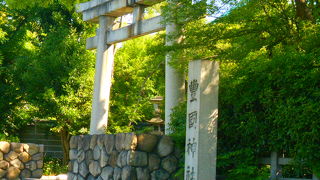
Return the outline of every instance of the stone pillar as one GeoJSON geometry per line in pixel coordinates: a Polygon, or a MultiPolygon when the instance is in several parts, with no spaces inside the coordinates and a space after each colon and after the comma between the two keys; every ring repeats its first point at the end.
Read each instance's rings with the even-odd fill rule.
{"type": "Polygon", "coordinates": [[[93,97],[91,118],[90,129],[90,134],[101,134],[105,133],[105,129],[107,126],[108,119],[109,103],[111,83],[114,59],[114,45],[106,45],[106,38],[107,38],[106,34],[107,30],[111,28],[114,21],[114,17],[100,16],[99,19],[99,28],[97,34],[98,38],[97,47],[96,63],[95,68],[95,73],[94,92],[93,97]]]}
{"type": "Polygon", "coordinates": [[[218,96],[219,74],[219,63],[214,61],[204,60],[197,60],[189,63],[189,70],[187,112],[186,137],[185,168],[185,180],[216,180],[216,158],[217,136],[218,105],[218,96]]]}
{"type": "Polygon", "coordinates": [[[270,162],[270,178],[271,180],[275,180],[277,179],[278,163],[278,157],[277,152],[273,152],[271,153],[270,162]]]}
{"type": "MultiPolygon", "coordinates": [[[[184,97],[184,77],[182,73],[180,73],[168,64],[172,61],[172,57],[171,53],[167,53],[169,54],[166,54],[166,59],[165,80],[165,134],[171,134],[169,127],[171,120],[170,116],[172,112],[172,108],[173,108],[178,105],[178,104],[184,97]]],[[[176,26],[173,24],[167,24],[166,27],[167,38],[166,39],[166,46],[170,46],[177,42],[177,40],[176,39],[172,39],[170,36],[176,32],[177,30],[176,26]]]]}

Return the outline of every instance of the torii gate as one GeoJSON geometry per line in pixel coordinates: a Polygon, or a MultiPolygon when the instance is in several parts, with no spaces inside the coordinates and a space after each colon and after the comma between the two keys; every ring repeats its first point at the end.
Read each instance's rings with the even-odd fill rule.
{"type": "MultiPolygon", "coordinates": [[[[169,39],[168,36],[177,30],[176,29],[174,24],[169,24],[165,25],[161,23],[163,17],[159,16],[149,19],[143,20],[144,8],[161,2],[163,0],[93,0],[78,5],[78,12],[83,13],[83,20],[95,23],[99,23],[99,28],[96,36],[88,39],[87,40],[86,49],[93,49],[97,48],[97,53],[96,57],[94,90],[92,108],[90,127],[90,134],[101,134],[105,133],[105,127],[107,127],[112,73],[114,61],[114,44],[141,36],[160,31],[165,29],[167,34],[166,45],[171,45],[175,43],[175,40],[169,39]],[[117,29],[112,29],[115,18],[125,15],[130,13],[133,13],[133,21],[131,25],[117,29]]],[[[165,83],[165,133],[170,134],[169,126],[170,120],[170,115],[172,110],[184,96],[184,77],[168,64],[172,60],[172,56],[168,53],[166,56],[165,83]]]]}

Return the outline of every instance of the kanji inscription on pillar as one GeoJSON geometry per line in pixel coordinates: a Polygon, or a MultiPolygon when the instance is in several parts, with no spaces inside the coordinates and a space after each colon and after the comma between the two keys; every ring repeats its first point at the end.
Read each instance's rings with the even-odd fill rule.
{"type": "Polygon", "coordinates": [[[194,111],[188,114],[188,124],[189,128],[195,127],[195,125],[197,122],[197,115],[198,117],[197,113],[198,115],[197,111],[194,111]]]}
{"type": "Polygon", "coordinates": [[[215,180],[216,172],[216,153],[217,133],[218,103],[219,63],[214,61],[202,60],[198,60],[189,62],[188,86],[187,113],[186,140],[185,149],[185,172],[184,176],[186,180],[215,180]]]}
{"type": "Polygon", "coordinates": [[[190,95],[191,99],[190,97],[190,102],[196,101],[197,100],[196,95],[196,93],[198,89],[199,84],[198,83],[197,79],[194,79],[190,82],[189,87],[190,95]]]}
{"type": "Polygon", "coordinates": [[[188,166],[186,172],[186,180],[195,180],[195,174],[194,169],[196,168],[188,166]]]}

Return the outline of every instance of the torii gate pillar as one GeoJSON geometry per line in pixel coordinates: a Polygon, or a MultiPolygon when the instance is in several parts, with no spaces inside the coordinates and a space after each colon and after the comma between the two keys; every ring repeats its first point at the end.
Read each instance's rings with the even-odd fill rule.
{"type": "Polygon", "coordinates": [[[111,87],[111,83],[112,73],[114,61],[114,45],[106,45],[107,38],[106,33],[108,29],[111,29],[114,21],[114,17],[99,16],[99,28],[97,36],[98,37],[97,48],[96,60],[95,71],[94,92],[93,97],[91,118],[90,125],[90,134],[104,134],[107,126],[108,121],[109,103],[111,87]]]}
{"type": "MultiPolygon", "coordinates": [[[[183,100],[184,96],[185,87],[184,86],[184,78],[183,74],[177,71],[177,70],[170,66],[170,62],[173,60],[172,56],[169,52],[166,56],[165,80],[165,134],[171,134],[170,126],[171,120],[172,109],[176,106],[183,100]]],[[[169,24],[167,25],[166,26],[166,46],[170,46],[177,42],[177,40],[170,37],[172,34],[176,33],[177,29],[175,24],[169,24]]]]}

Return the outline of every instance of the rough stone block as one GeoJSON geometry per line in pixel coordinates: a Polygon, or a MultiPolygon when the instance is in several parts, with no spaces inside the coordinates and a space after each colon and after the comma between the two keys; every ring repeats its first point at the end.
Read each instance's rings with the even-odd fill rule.
{"type": "Polygon", "coordinates": [[[109,135],[105,135],[104,138],[104,143],[105,149],[108,154],[112,154],[110,153],[114,150],[115,142],[115,136],[113,135],[107,134],[109,135]]]}
{"type": "Polygon", "coordinates": [[[101,168],[98,162],[96,161],[91,161],[89,165],[89,171],[93,176],[98,177],[96,176],[100,175],[101,171],[101,168]]]}
{"type": "Polygon", "coordinates": [[[77,149],[78,145],[78,136],[72,136],[70,140],[70,149],[77,149]]]}
{"type": "Polygon", "coordinates": [[[101,148],[98,147],[100,146],[96,146],[93,151],[93,159],[95,160],[99,160],[100,158],[101,152],[101,148]]]}
{"type": "Polygon", "coordinates": [[[170,174],[164,170],[160,169],[160,170],[153,171],[151,174],[151,179],[154,180],[167,180],[170,176],[170,174]]]}
{"type": "Polygon", "coordinates": [[[127,157],[128,151],[121,151],[118,157],[117,162],[117,166],[122,168],[123,167],[127,165],[127,157]]]}
{"type": "Polygon", "coordinates": [[[125,133],[118,133],[120,134],[116,134],[115,141],[115,146],[116,150],[120,152],[121,151],[123,150],[124,144],[123,146],[125,139],[125,135],[126,137],[125,133]]]}
{"type": "Polygon", "coordinates": [[[38,160],[37,162],[36,160],[37,167],[38,169],[42,169],[43,167],[43,160],[38,160]]]}
{"type": "MultiPolygon", "coordinates": [[[[99,176],[99,177],[94,180],[103,180],[101,176],[99,176]]],[[[112,180],[111,178],[110,180],[112,180]]]]}
{"type": "Polygon", "coordinates": [[[85,135],[83,139],[83,150],[85,151],[89,150],[91,141],[91,135],[85,135]]]}
{"type": "Polygon", "coordinates": [[[28,169],[24,169],[23,171],[22,169],[21,175],[20,173],[21,178],[30,178],[31,176],[31,171],[28,169]]]}
{"type": "Polygon", "coordinates": [[[99,134],[101,135],[98,135],[97,141],[97,145],[101,150],[103,148],[104,144],[104,137],[105,135],[104,134],[99,134]]]}
{"type": "Polygon", "coordinates": [[[161,160],[160,159],[158,155],[154,154],[149,154],[148,164],[149,166],[149,170],[152,171],[159,169],[161,160]]]}
{"type": "Polygon", "coordinates": [[[75,179],[76,180],[85,180],[85,178],[80,175],[77,175],[75,179]]]}
{"type": "Polygon", "coordinates": [[[126,132],[125,137],[123,144],[123,149],[126,150],[135,150],[137,146],[137,136],[133,133],[127,133],[126,132]]]}
{"type": "Polygon", "coordinates": [[[136,151],[129,151],[127,157],[127,159],[128,165],[133,166],[146,166],[148,163],[147,153],[146,152],[136,151]]]}
{"type": "Polygon", "coordinates": [[[150,174],[148,169],[146,168],[136,168],[137,179],[140,180],[149,180],[150,178],[150,174]]]}
{"type": "MultiPolygon", "coordinates": [[[[73,179],[74,180],[78,180],[78,176],[82,176],[80,175],[76,175],[76,173],[73,179]]],[[[69,180],[69,179],[68,178],[68,180],[69,180]]]]}
{"type": "Polygon", "coordinates": [[[88,180],[96,180],[96,178],[94,176],[90,175],[85,179],[88,180]]]}
{"type": "Polygon", "coordinates": [[[26,144],[29,146],[24,146],[25,151],[29,153],[31,156],[39,152],[39,146],[37,144],[29,143],[31,144],[26,144]]]}
{"type": "Polygon", "coordinates": [[[86,162],[83,162],[79,164],[79,173],[82,177],[86,177],[89,173],[88,166],[84,163],[86,162]]]}
{"type": "Polygon", "coordinates": [[[138,144],[138,150],[149,152],[152,152],[153,150],[156,146],[158,141],[158,137],[156,135],[148,134],[141,134],[137,136],[138,144]]]}
{"type": "Polygon", "coordinates": [[[113,173],[114,169],[110,166],[106,166],[108,167],[104,167],[102,170],[101,176],[100,177],[104,180],[112,180],[113,178],[113,173]]]}
{"type": "Polygon", "coordinates": [[[88,150],[85,155],[85,161],[88,166],[89,164],[93,159],[93,151],[92,150],[88,150]]]}
{"type": "Polygon", "coordinates": [[[23,144],[19,143],[11,143],[11,149],[16,152],[19,153],[23,152],[23,144]]]}
{"type": "Polygon", "coordinates": [[[174,148],[174,144],[172,140],[169,136],[163,136],[160,140],[158,145],[157,147],[157,151],[160,156],[160,157],[164,157],[168,155],[173,152],[174,148]]]}
{"type": "Polygon", "coordinates": [[[43,144],[39,144],[39,151],[40,153],[44,153],[44,145],[43,144]]]}
{"type": "Polygon", "coordinates": [[[23,144],[23,150],[27,152],[28,148],[29,150],[29,145],[27,144],[23,144]]]}
{"type": "Polygon", "coordinates": [[[114,168],[115,166],[116,168],[116,165],[118,157],[118,152],[117,151],[113,151],[110,155],[110,156],[108,164],[114,168]]]}
{"type": "Polygon", "coordinates": [[[10,164],[15,167],[21,169],[19,170],[24,169],[24,165],[19,159],[15,159],[11,161],[10,160],[10,164]]]}
{"type": "Polygon", "coordinates": [[[6,175],[7,179],[15,179],[20,175],[20,171],[19,168],[18,168],[11,166],[8,170],[6,175]]]}
{"type": "Polygon", "coordinates": [[[107,164],[108,166],[109,156],[104,148],[103,150],[102,148],[101,152],[100,165],[102,168],[106,166],[107,164]]]}
{"type": "Polygon", "coordinates": [[[33,155],[31,159],[37,161],[38,160],[42,160],[43,158],[43,153],[38,153],[34,155],[33,155]]]}
{"type": "Polygon", "coordinates": [[[122,172],[121,168],[117,167],[115,168],[114,169],[113,179],[115,180],[121,180],[121,170],[122,172]]]}
{"type": "Polygon", "coordinates": [[[73,164],[73,173],[77,174],[79,169],[79,165],[77,161],[74,161],[73,164]]]}
{"type": "Polygon", "coordinates": [[[135,180],[137,179],[136,174],[135,168],[128,166],[127,166],[123,168],[121,174],[122,180],[135,180]]]}
{"type": "Polygon", "coordinates": [[[82,135],[78,136],[76,137],[78,137],[77,140],[77,147],[78,151],[83,149],[83,144],[84,144],[83,140],[84,136],[82,135]]]}
{"type": "Polygon", "coordinates": [[[70,149],[69,152],[69,156],[70,160],[76,160],[77,159],[78,151],[77,149],[70,149]]]}
{"type": "Polygon", "coordinates": [[[20,153],[18,158],[24,163],[29,162],[27,161],[31,160],[31,156],[26,152],[23,152],[21,153],[20,153]]]}
{"type": "Polygon", "coordinates": [[[1,160],[0,163],[0,168],[3,169],[8,169],[9,167],[9,163],[7,161],[3,160],[1,160]]]}
{"type": "Polygon", "coordinates": [[[75,176],[76,175],[70,172],[68,172],[67,175],[67,179],[69,180],[73,180],[75,176]]]}
{"type": "Polygon", "coordinates": [[[169,156],[163,159],[161,163],[161,167],[167,171],[167,172],[171,173],[175,171],[177,169],[178,163],[177,159],[172,155],[170,156],[169,156]]]}
{"type": "Polygon", "coordinates": [[[17,153],[13,151],[9,152],[7,155],[6,153],[4,159],[9,162],[12,160],[16,159],[18,157],[18,153],[17,153]]]}
{"type": "Polygon", "coordinates": [[[0,151],[4,153],[8,153],[10,150],[10,143],[4,141],[0,141],[0,151]]]}
{"type": "Polygon", "coordinates": [[[73,166],[74,162],[73,161],[69,161],[68,164],[68,172],[71,172],[69,173],[73,172],[73,166]]]}
{"type": "Polygon", "coordinates": [[[7,172],[6,170],[0,169],[0,178],[3,178],[7,172]]]}
{"type": "Polygon", "coordinates": [[[77,159],[78,163],[81,163],[85,158],[85,152],[83,150],[79,150],[81,151],[78,151],[77,159]]]}
{"type": "Polygon", "coordinates": [[[148,163],[148,156],[146,152],[136,151],[129,151],[127,157],[127,162],[129,166],[146,166],[148,163]]]}
{"type": "Polygon", "coordinates": [[[38,169],[34,171],[32,171],[32,173],[31,177],[34,178],[41,178],[41,177],[43,173],[43,169],[38,169]]]}
{"type": "Polygon", "coordinates": [[[92,135],[90,142],[90,149],[92,150],[96,147],[97,143],[97,141],[98,135],[92,135]]]}
{"type": "Polygon", "coordinates": [[[35,171],[33,170],[37,169],[37,165],[35,161],[31,161],[25,164],[25,168],[30,169],[31,171],[35,171]]]}

